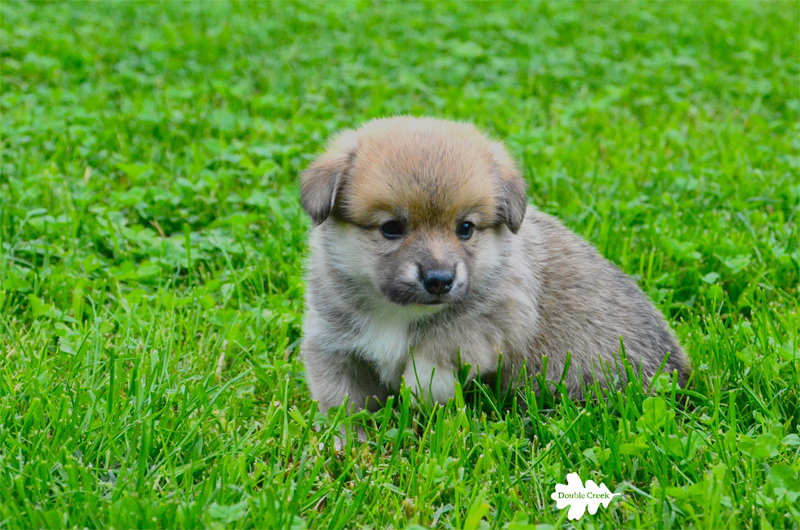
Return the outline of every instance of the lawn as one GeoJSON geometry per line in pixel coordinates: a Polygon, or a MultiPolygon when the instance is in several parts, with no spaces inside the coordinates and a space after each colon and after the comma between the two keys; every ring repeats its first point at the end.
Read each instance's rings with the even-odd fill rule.
{"type": "Polygon", "coordinates": [[[394,527],[489,528],[800,528],[800,5],[796,2],[708,3],[563,2],[502,4],[137,2],[36,4],[0,2],[0,113],[0,528],[394,527]],[[407,393],[376,414],[323,417],[309,397],[298,346],[304,293],[302,272],[309,222],[299,205],[298,176],[332,133],[374,117],[403,113],[467,120],[506,142],[530,183],[530,202],[558,217],[636,279],[666,316],[692,358],[694,373],[685,393],[660,378],[650,395],[635,381],[607,399],[576,403],[559,395],[522,395],[517,402],[498,404],[487,387],[465,387],[447,407],[412,409],[407,393]],[[571,522],[549,497],[572,471],[622,494],[596,513],[571,522]],[[332,438],[341,425],[365,425],[370,439],[336,452],[332,438]]]}

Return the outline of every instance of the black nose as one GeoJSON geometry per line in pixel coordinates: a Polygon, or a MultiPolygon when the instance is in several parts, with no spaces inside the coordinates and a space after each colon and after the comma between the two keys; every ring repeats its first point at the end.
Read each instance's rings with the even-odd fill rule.
{"type": "Polygon", "coordinates": [[[433,270],[424,274],[423,283],[425,290],[432,294],[439,295],[446,294],[451,289],[454,279],[454,274],[445,270],[433,270]]]}

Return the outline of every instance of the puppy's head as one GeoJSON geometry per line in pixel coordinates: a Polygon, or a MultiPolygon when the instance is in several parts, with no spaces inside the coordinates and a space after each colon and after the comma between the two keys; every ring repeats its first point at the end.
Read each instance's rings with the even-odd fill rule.
{"type": "Polygon", "coordinates": [[[510,246],[510,239],[523,222],[527,205],[524,182],[503,145],[490,141],[471,125],[424,118],[399,117],[371,121],[357,130],[346,131],[333,140],[326,151],[302,174],[301,195],[303,206],[315,224],[324,230],[323,245],[329,266],[362,290],[373,288],[375,293],[398,305],[441,305],[466,300],[475,284],[484,283],[499,274],[510,246]]]}

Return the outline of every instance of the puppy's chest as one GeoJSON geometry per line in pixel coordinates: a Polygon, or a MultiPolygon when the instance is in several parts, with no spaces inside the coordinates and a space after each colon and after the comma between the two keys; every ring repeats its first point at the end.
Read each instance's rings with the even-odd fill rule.
{"type": "Polygon", "coordinates": [[[457,367],[459,353],[462,362],[471,364],[474,371],[478,365],[491,371],[496,368],[496,357],[492,354],[497,352],[495,337],[489,338],[473,326],[469,331],[459,327],[439,327],[422,331],[418,330],[412,331],[408,321],[389,318],[386,319],[370,319],[363,321],[357,334],[355,349],[365,358],[371,361],[383,384],[396,391],[400,386],[403,377],[406,377],[406,383],[413,387],[412,380],[422,377],[427,381],[431,376],[441,386],[453,386],[453,370],[457,367]],[[447,381],[437,381],[442,378],[447,381]]]}
{"type": "Polygon", "coordinates": [[[373,362],[375,368],[383,383],[393,389],[399,388],[400,381],[410,356],[409,352],[412,345],[407,323],[401,321],[381,320],[368,320],[359,328],[354,346],[357,351],[365,358],[373,362]]]}

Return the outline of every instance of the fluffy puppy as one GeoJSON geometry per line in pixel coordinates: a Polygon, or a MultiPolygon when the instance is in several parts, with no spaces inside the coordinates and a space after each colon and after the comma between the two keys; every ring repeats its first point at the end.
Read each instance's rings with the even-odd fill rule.
{"type": "Polygon", "coordinates": [[[581,398],[583,385],[596,380],[607,387],[627,379],[615,359],[622,337],[628,360],[649,380],[667,355],[666,371],[676,370],[682,386],[690,373],[686,356],[660,314],[632,280],[554,218],[527,205],[526,184],[503,145],[489,140],[472,125],[425,118],[398,117],[370,121],[357,130],[343,131],[302,175],[301,191],[302,205],[313,221],[307,277],[307,305],[301,346],[311,393],[323,412],[348,400],[352,407],[376,409],[405,382],[419,397],[442,403],[453,397],[459,362],[471,365],[470,376],[499,376],[505,389],[517,383],[523,363],[529,374],[540,372],[547,355],[546,379],[560,381],[569,351],[572,363],[564,380],[571,396],[581,398]]]}

